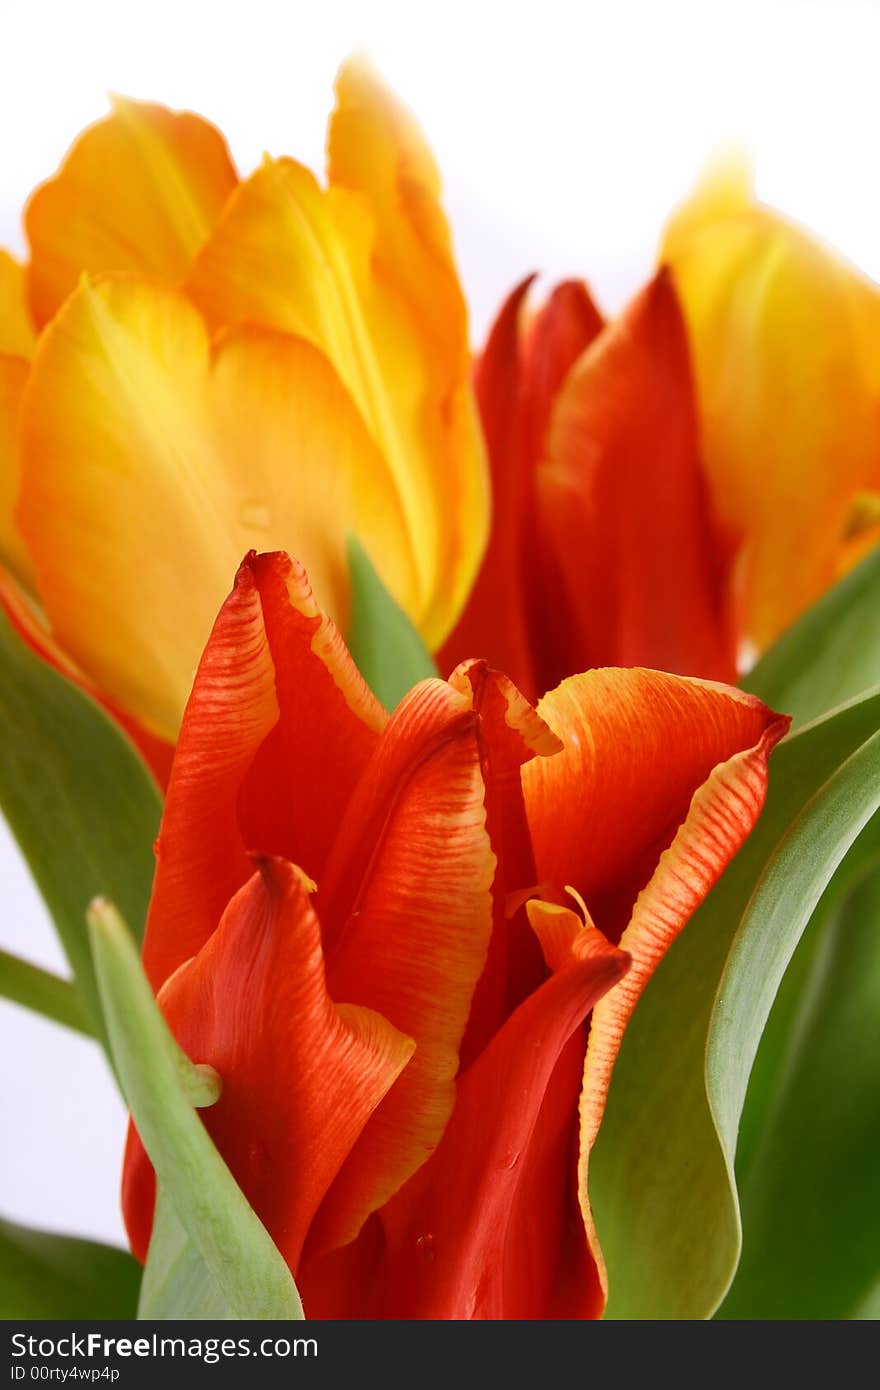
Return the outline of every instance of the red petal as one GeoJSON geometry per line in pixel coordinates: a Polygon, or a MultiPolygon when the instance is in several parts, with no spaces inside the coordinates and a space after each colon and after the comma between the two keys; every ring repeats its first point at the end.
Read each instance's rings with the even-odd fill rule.
{"type": "Polygon", "coordinates": [[[465,1069],[491,1038],[511,1011],[542,981],[543,971],[540,953],[522,910],[508,914],[510,895],[535,883],[535,868],[522,791],[520,768],[535,756],[552,756],[561,750],[561,742],[507,677],[490,669],[484,661],[468,661],[450,675],[450,684],[471,699],[477,718],[476,731],[486,795],[487,827],[497,863],[493,891],[493,925],[487,960],[475,992],[461,1053],[461,1069],[465,1069]]]}
{"type": "Polygon", "coordinates": [[[309,1249],[312,1255],[354,1238],[369,1213],[379,1207],[423,1163],[438,1142],[453,1107],[459,1050],[475,985],[485,961],[491,923],[491,892],[495,863],[487,831],[480,757],[471,701],[441,681],[423,682],[400,703],[350,803],[318,897],[327,946],[329,987],[333,996],[377,1009],[418,1044],[413,1061],[371,1121],[322,1208],[309,1249]]]}
{"type": "MultiPolygon", "coordinates": [[[[573,1105],[572,1081],[582,1045],[577,1037],[569,1052],[565,1048],[594,1003],[625,974],[629,957],[611,947],[595,929],[584,928],[568,963],[519,1007],[460,1083],[454,1116],[435,1155],[382,1214],[388,1240],[388,1317],[540,1319],[557,1311],[557,1279],[563,1267],[570,1273],[568,1220],[574,1186],[570,1165],[570,1127],[573,1105]]],[[[590,1311],[592,1284],[588,1276],[583,1282],[580,1316],[590,1311]]],[[[583,1228],[574,1232],[584,1247],[583,1228]]]]}
{"type": "Polygon", "coordinates": [[[539,524],[561,567],[571,624],[566,674],[598,665],[640,665],[723,680],[736,678],[734,638],[726,607],[726,574],[698,449],[698,430],[686,331],[670,277],[662,270],[622,317],[602,334],[566,379],[555,403],[537,482],[539,524]]]}
{"type": "MultiPolygon", "coordinates": [[[[376,1012],[347,1005],[336,1005],[327,993],[319,925],[299,871],[284,861],[268,859],[229,905],[218,928],[197,956],[179,969],[163,989],[158,1000],[171,1029],[187,1056],[215,1067],[222,1079],[221,1099],[203,1114],[204,1122],[235,1177],[294,1271],[312,1216],[372,1111],[409,1061],[414,1045],[376,1012]]],[[[150,1196],[149,1164],[136,1142],[127,1153],[125,1184],[126,1214],[133,1233],[143,1232],[150,1196]]]]}
{"type": "Polygon", "coordinates": [[[301,566],[282,554],[246,558],[215,624],[197,672],[180,733],[157,850],[157,870],[144,945],[144,964],[155,989],[207,941],[232,895],[251,874],[248,852],[286,849],[312,876],[322,870],[327,841],[387,715],[369,694],[332,624],[318,609],[301,566]],[[283,727],[274,731],[283,711],[283,727]]]}

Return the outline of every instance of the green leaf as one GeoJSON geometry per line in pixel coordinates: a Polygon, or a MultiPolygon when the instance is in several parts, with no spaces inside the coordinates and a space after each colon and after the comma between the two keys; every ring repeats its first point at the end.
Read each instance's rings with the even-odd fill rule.
{"type": "Polygon", "coordinates": [[[79,994],[70,982],[0,949],[0,996],[33,1011],[38,1012],[58,1023],[89,1036],[93,1034],[79,994]]]}
{"type": "MultiPolygon", "coordinates": [[[[785,1037],[769,1035],[767,1041],[775,1046],[774,1087],[764,1093],[763,1113],[747,1150],[737,1161],[744,1225],[743,1259],[719,1317],[743,1319],[837,1319],[877,1317],[866,1311],[880,1283],[880,1188],[877,1177],[880,1148],[880,1089],[876,1083],[880,1050],[880,875],[875,871],[841,904],[836,893],[811,924],[806,941],[810,969],[805,982],[800,978],[785,1037]]],[[[880,816],[867,829],[876,856],[880,816]]]]}
{"type": "Polygon", "coordinates": [[[800,619],[777,640],[742,682],[744,688],[756,694],[772,708],[791,713],[795,729],[880,683],[880,547],[876,548],[849,574],[806,611],[800,619]]]}
{"type": "Polygon", "coordinates": [[[776,988],[817,903],[849,848],[880,805],[880,694],[874,692],[788,737],[774,753],[766,807],[752,836],[668,953],[647,988],[628,1027],[613,1076],[604,1120],[591,1161],[590,1188],[598,1231],[608,1265],[610,1289],[607,1317],[616,1318],[705,1318],[714,1312],[734,1276],[740,1249],[739,1216],[733,1170],[736,1130],[750,1069],[776,988]]]}
{"type": "Polygon", "coordinates": [[[87,1240],[30,1229],[0,1219],[0,1319],[129,1319],[135,1316],[141,1272],[137,1262],[122,1250],[87,1240]]]}
{"type": "Polygon", "coordinates": [[[351,582],[351,608],[347,644],[358,668],[375,695],[388,710],[392,711],[407,692],[422,679],[437,675],[437,668],[410,619],[390,595],[378,575],[366,551],[356,536],[349,536],[348,557],[351,582]]]}
{"type": "Polygon", "coordinates": [[[176,1316],[290,1320],[303,1317],[296,1286],[276,1246],[237,1185],[192,1106],[211,1102],[217,1094],[210,1069],[193,1065],[177,1045],[159,1011],[124,923],[108,903],[95,903],[89,912],[89,930],[113,1057],[126,1099],[158,1179],[160,1218],[149,1254],[139,1315],[144,1318],[176,1316]]]}
{"type": "Polygon", "coordinates": [[[86,906],[99,893],[114,897],[137,932],[142,931],[154,870],[152,848],[162,808],[157,788],[133,745],[96,703],[31,652],[0,613],[0,803],[53,918],[94,1031],[102,1036],[99,1004],[84,919],[86,906]]]}

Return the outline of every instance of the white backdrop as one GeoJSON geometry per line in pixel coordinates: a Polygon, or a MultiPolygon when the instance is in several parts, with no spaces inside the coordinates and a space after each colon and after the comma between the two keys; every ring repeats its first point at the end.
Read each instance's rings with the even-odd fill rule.
{"type": "MultiPolygon", "coordinates": [[[[80,127],[105,113],[108,90],[197,110],[222,126],[242,171],[252,168],[263,152],[292,153],[319,168],[334,71],[345,54],[361,45],[420,116],[441,165],[476,342],[506,291],[527,271],[586,275],[605,309],[617,309],[650,270],[663,220],[715,146],[735,138],[755,151],[760,196],[806,222],[880,279],[880,193],[878,189],[880,6],[869,0],[764,0],[754,3],[599,0],[595,3],[378,0],[241,0],[234,4],[188,0],[0,0],[0,244],[21,252],[20,209],[32,186],[52,172],[80,127]]],[[[121,1240],[117,1192],[124,1117],[96,1048],[62,1030],[0,1002],[0,1213],[34,1224],[121,1240]]],[[[0,822],[0,944],[47,966],[63,968],[50,926],[11,840],[0,822]]]]}

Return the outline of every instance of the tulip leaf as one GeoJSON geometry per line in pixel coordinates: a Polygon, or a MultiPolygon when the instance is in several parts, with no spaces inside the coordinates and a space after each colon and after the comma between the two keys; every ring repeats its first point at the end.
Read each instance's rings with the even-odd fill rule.
{"type": "Polygon", "coordinates": [[[93,1034],[79,994],[69,981],[0,949],[0,996],[32,1011],[38,1012],[58,1023],[89,1036],[93,1034]]]}
{"type": "Polygon", "coordinates": [[[143,1318],[169,1316],[169,1310],[188,1309],[186,1316],[292,1320],[303,1317],[298,1293],[282,1256],[234,1180],[200,1120],[192,1102],[208,1103],[218,1094],[209,1083],[210,1071],[190,1062],[175,1042],[156,1004],[126,926],[108,903],[95,903],[89,911],[89,930],[112,1053],[125,1097],[157,1176],[160,1218],[149,1253],[139,1314],[143,1318]]]}
{"type": "Polygon", "coordinates": [[[88,1240],[26,1228],[5,1220],[0,1220],[0,1318],[7,1320],[56,1319],[129,1319],[135,1317],[141,1273],[137,1263],[127,1252],[88,1240]]]}
{"type": "Polygon", "coordinates": [[[778,985],[814,910],[849,850],[880,804],[880,693],[872,692],[789,736],[773,754],[767,804],[751,837],[675,943],[650,982],[627,1029],[613,1075],[605,1117],[591,1159],[590,1190],[597,1227],[609,1269],[609,1318],[691,1319],[711,1316],[728,1290],[740,1253],[740,1225],[733,1166],[738,1122],[755,1053],[778,985]]]}
{"type": "Polygon", "coordinates": [[[390,595],[378,575],[364,547],[355,536],[349,536],[348,557],[351,585],[351,608],[347,644],[355,662],[374,694],[388,710],[392,711],[413,686],[423,679],[437,675],[437,668],[409,617],[390,595]]]}
{"type": "Polygon", "coordinates": [[[742,683],[744,688],[758,695],[769,706],[792,714],[794,729],[880,683],[880,545],[835,586],[828,591],[789,628],[764,655],[742,683]]]}
{"type": "MultiPolygon", "coordinates": [[[[877,1083],[877,1060],[880,1055],[880,874],[875,870],[841,903],[837,894],[815,918],[802,945],[809,968],[784,982],[792,1001],[783,1014],[787,1027],[781,1029],[775,1011],[758,1063],[767,1069],[766,1045],[772,1048],[774,1086],[760,1089],[762,1115],[752,1119],[750,1141],[737,1156],[737,1173],[743,1216],[743,1258],[719,1317],[742,1319],[837,1319],[878,1317],[867,1310],[880,1282],[880,1188],[876,1179],[880,1145],[880,1090],[877,1083]]],[[[880,815],[865,830],[877,861],[880,815]]],[[[746,1112],[757,1104],[750,1093],[746,1112]]]]}
{"type": "Polygon", "coordinates": [[[4,732],[0,745],[0,804],[52,916],[93,1029],[101,1035],[100,1010],[83,914],[90,900],[99,893],[114,897],[137,932],[142,930],[154,870],[152,847],[162,810],[158,790],[132,743],[92,699],[35,655],[18,636],[0,610],[0,719],[4,732]]]}

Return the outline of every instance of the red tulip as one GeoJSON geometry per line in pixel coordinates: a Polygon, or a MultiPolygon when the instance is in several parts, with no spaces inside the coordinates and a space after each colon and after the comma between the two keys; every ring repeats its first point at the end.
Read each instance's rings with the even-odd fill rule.
{"type": "Polygon", "coordinates": [[[515,290],[501,310],[476,370],[475,386],[491,460],[494,512],[489,548],[467,609],[441,654],[443,670],[477,649],[505,670],[532,699],[573,672],[604,665],[642,665],[721,680],[736,679],[736,639],[728,594],[731,551],[712,513],[698,445],[698,423],[686,330],[670,275],[661,271],[618,320],[604,326],[584,287],[575,281],[560,285],[537,315],[526,319],[527,281],[515,290]]]}
{"type": "MultiPolygon", "coordinates": [[[[368,691],[331,622],[318,610],[302,568],[280,553],[247,558],[212,631],[183,721],[162,826],[143,960],[165,1016],[186,1053],[221,1073],[222,1097],[202,1115],[223,1156],[289,1263],[311,1317],[517,1318],[594,1317],[602,1309],[604,1276],[588,1204],[587,1165],[623,1028],[652,969],[752,829],[764,799],[769,753],[788,723],[734,688],[642,670],[596,670],[567,680],[534,710],[507,678],[477,660],[414,688],[390,718],[368,691]]],[[[136,1134],[131,1134],[125,1163],[124,1206],[133,1248],[143,1258],[152,1222],[154,1176],[136,1134]]]]}

